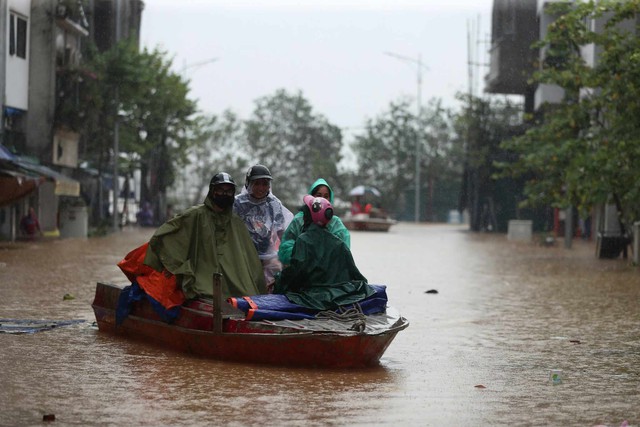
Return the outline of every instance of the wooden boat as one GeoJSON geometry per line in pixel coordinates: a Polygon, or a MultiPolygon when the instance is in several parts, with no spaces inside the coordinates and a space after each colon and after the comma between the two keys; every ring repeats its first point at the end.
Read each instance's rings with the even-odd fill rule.
{"type": "Polygon", "coordinates": [[[143,340],[199,356],[228,361],[307,367],[342,368],[355,368],[376,365],[398,332],[406,328],[409,322],[388,306],[386,312],[366,316],[363,322],[343,322],[329,319],[277,320],[245,321],[245,313],[214,297],[213,301],[198,300],[182,307],[180,316],[172,324],[164,323],[145,298],[133,304],[129,314],[120,325],[116,325],[116,314],[121,288],[112,284],[98,283],[94,300],[92,305],[100,331],[143,340]]]}
{"type": "Polygon", "coordinates": [[[381,231],[385,232],[389,230],[391,226],[398,222],[387,217],[373,217],[367,213],[359,213],[354,215],[348,214],[342,218],[345,227],[350,230],[365,231],[381,231]]]}

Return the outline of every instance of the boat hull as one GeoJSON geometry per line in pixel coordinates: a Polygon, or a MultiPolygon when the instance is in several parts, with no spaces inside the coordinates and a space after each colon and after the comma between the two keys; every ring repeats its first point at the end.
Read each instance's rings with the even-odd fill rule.
{"type": "Polygon", "coordinates": [[[372,334],[338,331],[311,331],[274,325],[264,322],[252,322],[226,316],[222,321],[222,333],[213,332],[214,319],[210,312],[184,308],[180,317],[174,324],[168,324],[160,320],[148,304],[142,301],[133,305],[130,315],[117,327],[115,315],[120,289],[113,285],[98,283],[93,307],[99,331],[142,340],[198,356],[227,361],[292,366],[335,368],[347,368],[375,366],[398,332],[408,326],[408,322],[401,317],[386,330],[372,334]]]}
{"type": "Polygon", "coordinates": [[[359,214],[355,215],[350,215],[343,218],[343,222],[346,228],[350,230],[361,231],[378,231],[387,232],[391,226],[396,224],[397,221],[387,218],[375,218],[371,217],[367,214],[359,214]]]}

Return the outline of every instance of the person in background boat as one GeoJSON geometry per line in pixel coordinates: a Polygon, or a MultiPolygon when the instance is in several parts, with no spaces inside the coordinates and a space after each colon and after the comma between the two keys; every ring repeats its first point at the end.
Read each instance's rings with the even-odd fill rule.
{"type": "Polygon", "coordinates": [[[132,282],[136,282],[147,294],[158,302],[167,310],[180,305],[187,299],[212,296],[214,273],[221,273],[221,291],[223,298],[266,293],[266,287],[260,260],[245,224],[232,210],[236,186],[234,180],[228,173],[221,172],[214,175],[210,182],[209,191],[203,204],[192,207],[170,219],[158,228],[148,243],[130,252],[118,265],[132,282]]]}
{"type": "Polygon", "coordinates": [[[360,196],[355,196],[351,204],[351,215],[356,215],[362,213],[364,213],[364,209],[361,202],[362,197],[360,196]]]}
{"type": "Polygon", "coordinates": [[[31,240],[35,239],[36,235],[41,236],[43,235],[40,226],[39,222],[35,213],[35,209],[33,207],[29,207],[28,213],[21,218],[20,225],[20,231],[27,239],[31,240]]]}
{"type": "MultiPolygon", "coordinates": [[[[295,216],[283,234],[282,241],[278,252],[278,256],[283,265],[290,264],[292,251],[297,239],[303,231],[304,225],[304,214],[300,210],[295,216]]],[[[350,236],[349,232],[341,220],[337,215],[333,215],[331,220],[326,224],[325,229],[345,243],[346,247],[350,249],[350,236]]],[[[313,183],[309,189],[308,194],[317,197],[321,197],[333,204],[334,198],[333,191],[325,179],[319,178],[313,183]]]]}
{"type": "Polygon", "coordinates": [[[240,194],[235,197],[233,211],[244,220],[252,240],[255,246],[262,264],[268,293],[272,292],[276,274],[282,270],[282,265],[278,258],[278,251],[283,233],[293,218],[293,214],[289,211],[273,193],[271,189],[272,175],[266,166],[258,164],[249,168],[246,174],[244,187],[240,194]]]}
{"type": "Polygon", "coordinates": [[[308,308],[319,310],[332,310],[344,305],[356,303],[374,294],[375,290],[367,284],[367,280],[356,267],[350,250],[346,243],[331,232],[328,227],[335,217],[331,203],[325,198],[306,195],[301,210],[303,221],[302,230],[295,242],[289,263],[277,278],[274,293],[283,294],[291,301],[308,308]]]}

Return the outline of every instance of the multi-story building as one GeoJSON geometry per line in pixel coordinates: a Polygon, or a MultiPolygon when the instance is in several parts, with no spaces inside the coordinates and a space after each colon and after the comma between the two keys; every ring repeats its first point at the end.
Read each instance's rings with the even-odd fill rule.
{"type": "Polygon", "coordinates": [[[80,90],[79,82],[67,71],[77,69],[82,63],[82,54],[88,43],[94,43],[100,52],[109,49],[120,39],[133,36],[137,39],[144,3],[139,0],[0,0],[0,32],[3,41],[0,45],[0,99],[3,119],[0,128],[0,233],[0,239],[16,239],[18,219],[31,207],[35,208],[44,232],[52,236],[59,235],[61,213],[66,205],[81,205],[86,201],[78,177],[83,176],[79,167],[79,148],[83,143],[82,136],[62,121],[56,119],[56,110],[62,97],[80,90]]]}
{"type": "MultiPolygon", "coordinates": [[[[528,82],[537,68],[546,60],[547,52],[545,48],[533,50],[532,45],[546,37],[549,26],[557,17],[549,13],[548,5],[560,1],[576,2],[576,0],[494,0],[492,26],[492,35],[490,61],[490,71],[486,78],[486,91],[490,93],[520,95],[524,96],[525,112],[542,116],[546,106],[561,102],[565,99],[565,91],[559,86],[547,84],[532,85],[528,82]]],[[[582,231],[591,236],[591,227],[595,226],[600,230],[619,230],[618,217],[615,206],[602,206],[594,210],[595,221],[582,231]]],[[[564,235],[569,241],[576,227],[574,210],[561,211],[553,209],[553,228],[557,235],[564,235]]],[[[592,66],[596,65],[602,48],[592,44],[580,47],[580,53],[586,64],[592,66]]],[[[590,19],[587,23],[591,31],[600,32],[611,15],[605,14],[599,17],[590,19]]],[[[637,19],[630,19],[617,24],[621,29],[634,32],[637,24],[637,19]]],[[[598,88],[584,88],[581,95],[585,95],[598,88]]]]}

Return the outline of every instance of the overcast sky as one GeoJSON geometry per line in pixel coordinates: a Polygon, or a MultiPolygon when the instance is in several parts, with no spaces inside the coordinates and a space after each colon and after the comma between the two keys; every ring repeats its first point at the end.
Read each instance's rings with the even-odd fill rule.
{"type": "MultiPolygon", "coordinates": [[[[373,118],[386,110],[390,102],[406,96],[415,101],[418,88],[417,62],[420,55],[423,64],[421,92],[423,105],[432,97],[442,98],[448,105],[453,105],[456,92],[469,90],[468,35],[471,28],[476,60],[486,63],[493,0],[267,0],[255,1],[231,0],[146,0],[142,18],[141,39],[143,46],[165,50],[173,59],[176,72],[183,72],[191,81],[191,97],[198,100],[199,109],[216,115],[229,108],[245,119],[250,117],[256,98],[274,94],[280,87],[292,92],[301,90],[316,112],[326,116],[333,124],[354,130],[363,126],[367,118],[373,118]],[[385,52],[407,57],[407,61],[388,56],[385,52]]],[[[477,95],[481,89],[486,66],[472,66],[477,95]]]]}

